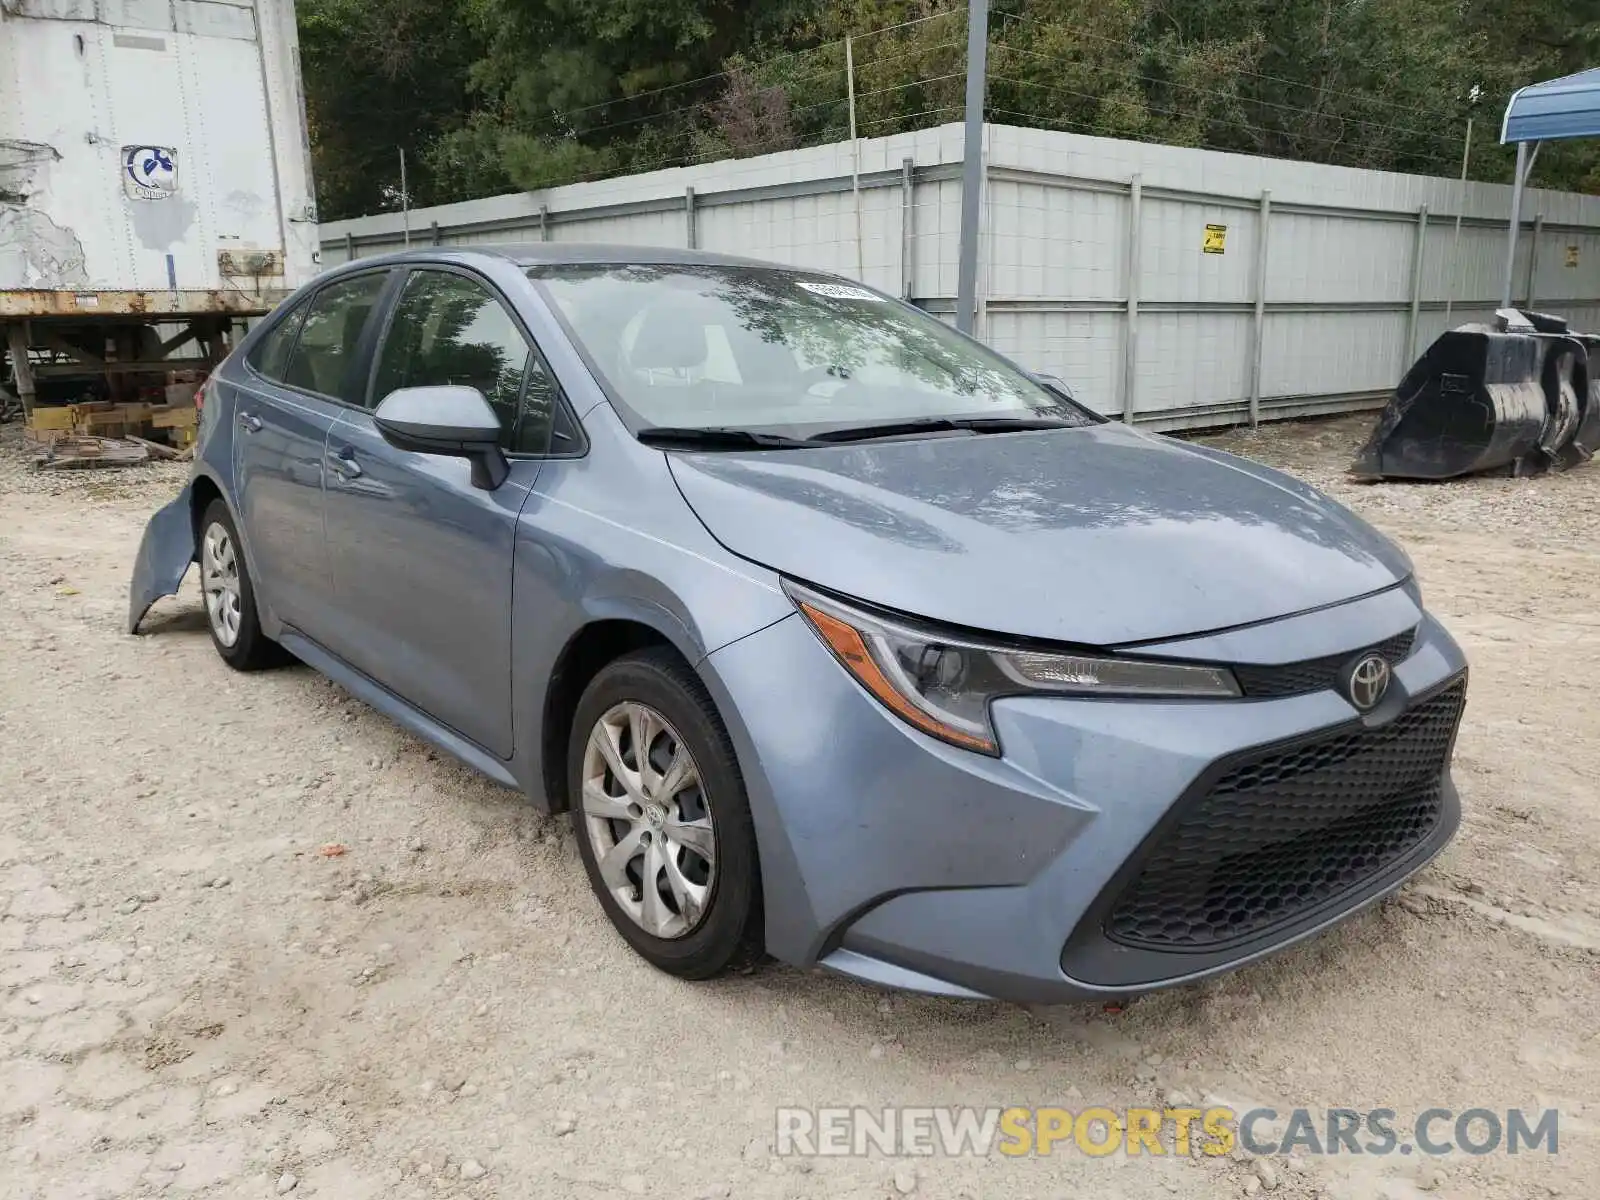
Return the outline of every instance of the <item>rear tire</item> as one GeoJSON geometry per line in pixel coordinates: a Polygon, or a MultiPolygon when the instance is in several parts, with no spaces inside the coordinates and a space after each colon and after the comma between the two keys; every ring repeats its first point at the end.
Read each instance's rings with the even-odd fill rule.
{"type": "Polygon", "coordinates": [[[237,671],[254,671],[279,664],[288,657],[280,647],[265,636],[260,627],[253,588],[234,521],[224,501],[219,498],[208,504],[200,523],[199,553],[201,570],[200,583],[212,642],[222,660],[237,671]]]}
{"type": "Polygon", "coordinates": [[[572,819],[582,860],[592,886],[612,924],[636,952],[659,969],[684,979],[703,980],[759,962],[763,952],[763,910],[756,842],[745,789],[726,730],[700,678],[672,651],[655,647],[623,657],[602,668],[578,700],[568,752],[568,780],[572,819]]]}

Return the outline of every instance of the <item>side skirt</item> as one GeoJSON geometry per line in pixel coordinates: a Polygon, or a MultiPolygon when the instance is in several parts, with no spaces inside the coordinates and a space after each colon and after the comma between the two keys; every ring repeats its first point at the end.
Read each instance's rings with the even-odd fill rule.
{"type": "Polygon", "coordinates": [[[505,762],[431,718],[299,632],[286,626],[278,640],[286,650],[405,729],[458,759],[502,786],[519,791],[524,791],[505,762]]]}

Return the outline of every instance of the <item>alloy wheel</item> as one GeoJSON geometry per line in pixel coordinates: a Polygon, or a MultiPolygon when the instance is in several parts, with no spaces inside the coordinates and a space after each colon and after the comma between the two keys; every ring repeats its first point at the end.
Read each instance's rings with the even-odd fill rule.
{"type": "Polygon", "coordinates": [[[212,631],[221,645],[231,648],[239,637],[242,619],[242,599],[238,560],[230,531],[220,523],[214,522],[206,529],[202,542],[202,585],[208,618],[212,631]]]}
{"type": "Polygon", "coordinates": [[[706,914],[716,876],[716,837],[698,766],[680,735],[658,711],[636,701],[625,701],[604,712],[589,734],[584,755],[581,803],[585,827],[603,883],[629,919],[654,937],[676,940],[695,930],[706,914]]]}

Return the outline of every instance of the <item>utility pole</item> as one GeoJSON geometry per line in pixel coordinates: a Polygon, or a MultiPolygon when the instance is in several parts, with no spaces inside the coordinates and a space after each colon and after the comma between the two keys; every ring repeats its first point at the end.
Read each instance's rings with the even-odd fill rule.
{"type": "Polygon", "coordinates": [[[400,183],[402,206],[404,241],[406,248],[410,245],[409,205],[410,200],[407,179],[406,159],[403,147],[397,147],[399,155],[400,183]]]}
{"type": "Polygon", "coordinates": [[[855,221],[856,253],[856,279],[864,282],[864,246],[862,205],[859,180],[860,170],[860,144],[858,136],[852,37],[847,34],[845,40],[848,104],[849,114],[849,133],[852,149],[852,192],[855,221]]]}
{"type": "Polygon", "coordinates": [[[969,0],[964,149],[959,237],[956,327],[969,335],[976,328],[978,251],[983,173],[983,138],[984,104],[986,93],[988,0],[969,0]]]}
{"type": "Polygon", "coordinates": [[[1458,202],[1448,266],[1447,296],[1445,315],[1445,327],[1449,330],[1457,278],[1456,267],[1463,216],[1467,201],[1467,186],[1474,125],[1474,109],[1482,94],[1481,86],[1475,83],[1467,91],[1468,116],[1463,146],[1460,198],[1458,202]]]}
{"type": "Polygon", "coordinates": [[[1450,274],[1445,314],[1445,327],[1449,330],[1455,289],[1455,267],[1457,260],[1464,209],[1467,201],[1467,185],[1474,120],[1470,115],[1467,120],[1462,159],[1460,197],[1457,204],[1448,270],[1450,274]]]}

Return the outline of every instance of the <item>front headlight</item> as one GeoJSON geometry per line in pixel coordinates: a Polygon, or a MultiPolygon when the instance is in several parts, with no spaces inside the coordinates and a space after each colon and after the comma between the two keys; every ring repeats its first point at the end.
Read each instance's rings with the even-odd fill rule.
{"type": "Polygon", "coordinates": [[[918,729],[956,745],[995,756],[1000,750],[989,716],[989,702],[999,696],[1036,693],[1093,696],[1191,698],[1238,697],[1241,690],[1227,668],[1094,655],[1041,652],[986,643],[871,614],[786,580],[785,590],[817,634],[849,672],[886,707],[918,729]]]}

